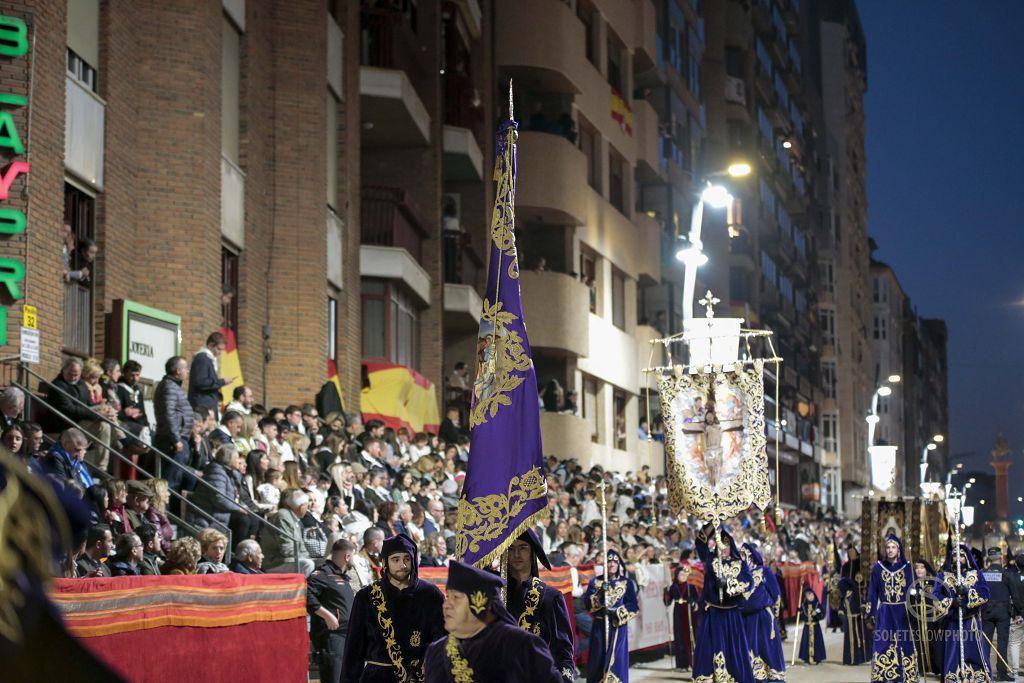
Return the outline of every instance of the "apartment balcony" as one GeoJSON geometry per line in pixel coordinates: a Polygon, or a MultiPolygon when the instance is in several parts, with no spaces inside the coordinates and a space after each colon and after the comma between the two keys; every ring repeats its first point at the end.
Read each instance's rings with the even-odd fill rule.
{"type": "Polygon", "coordinates": [[[361,117],[363,122],[362,144],[367,147],[409,147],[424,146],[430,143],[431,119],[425,106],[404,71],[362,65],[360,69],[360,104],[362,108],[361,117]]]}
{"type": "Polygon", "coordinates": [[[729,244],[730,254],[730,264],[738,266],[755,273],[757,269],[753,237],[743,228],[738,235],[730,238],[729,244]]]}
{"type": "Polygon", "coordinates": [[[65,169],[98,191],[103,189],[105,117],[105,103],[99,96],[69,74],[65,80],[66,87],[65,116],[65,134],[64,163],[65,169]]]}
{"type": "Polygon", "coordinates": [[[589,343],[590,290],[579,280],[567,274],[551,272],[520,271],[520,285],[524,314],[531,346],[561,353],[566,356],[585,356],[591,347],[589,343]]]}
{"type": "MultiPolygon", "coordinates": [[[[563,136],[546,133],[524,131],[518,137],[517,212],[519,216],[546,223],[568,225],[582,225],[587,220],[586,192],[581,189],[588,187],[586,156],[563,136]]],[[[559,2],[550,6],[560,6],[559,2]]]]}
{"type": "Polygon", "coordinates": [[[478,331],[482,309],[482,300],[472,285],[451,283],[445,282],[444,287],[444,327],[446,331],[453,332],[470,333],[478,331]]]}
{"type": "Polygon", "coordinates": [[[661,251],[662,231],[659,222],[645,213],[636,213],[633,221],[638,232],[636,245],[637,271],[637,277],[641,284],[656,284],[661,281],[661,251]]]}
{"type": "Polygon", "coordinates": [[[447,230],[444,233],[444,283],[474,285],[477,281],[485,262],[484,257],[473,243],[472,237],[468,232],[447,230]]]}
{"type": "Polygon", "coordinates": [[[657,180],[663,177],[659,139],[659,121],[657,113],[647,100],[635,100],[633,104],[633,133],[636,143],[637,157],[636,175],[639,182],[648,182],[657,180]]]}
{"type": "Polygon", "coordinates": [[[361,244],[404,249],[417,262],[422,262],[422,242],[429,236],[429,232],[419,219],[420,212],[407,192],[399,188],[380,186],[364,186],[362,192],[361,215],[361,244]]]}
{"type": "Polygon", "coordinates": [[[658,35],[657,22],[657,11],[652,0],[640,0],[636,9],[634,50],[633,57],[634,73],[643,73],[657,68],[659,54],[657,42],[658,35]]]}
{"type": "Polygon", "coordinates": [[[554,455],[560,459],[577,458],[582,465],[589,462],[593,445],[592,441],[591,426],[585,419],[576,415],[548,412],[540,412],[540,421],[544,455],[554,455]]]}
{"type": "Polygon", "coordinates": [[[443,128],[443,173],[445,181],[466,182],[480,182],[483,178],[483,155],[476,138],[469,128],[446,125],[443,128]]]}
{"type": "Polygon", "coordinates": [[[221,235],[239,249],[245,248],[245,221],[244,210],[245,188],[245,175],[242,170],[226,157],[222,155],[221,167],[221,235]]]}
{"type": "Polygon", "coordinates": [[[360,248],[360,276],[364,278],[376,278],[399,282],[425,307],[432,305],[430,287],[431,289],[431,277],[404,248],[363,244],[360,248]]]}
{"type": "Polygon", "coordinates": [[[446,73],[443,79],[444,105],[444,126],[452,126],[470,130],[478,146],[484,142],[484,110],[480,91],[469,76],[457,73],[446,73]]]}
{"type": "Polygon", "coordinates": [[[494,24],[500,26],[507,40],[499,41],[496,47],[496,62],[504,75],[510,76],[525,89],[551,93],[574,94],[582,92],[582,85],[586,79],[587,69],[594,68],[586,61],[585,28],[568,3],[549,0],[518,0],[514,2],[496,2],[494,24]]]}

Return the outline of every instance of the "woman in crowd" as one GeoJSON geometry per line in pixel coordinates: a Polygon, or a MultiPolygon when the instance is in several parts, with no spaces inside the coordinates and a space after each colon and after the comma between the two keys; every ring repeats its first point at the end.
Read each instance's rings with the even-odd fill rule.
{"type": "Polygon", "coordinates": [[[227,565],[223,562],[227,546],[227,536],[216,529],[206,528],[199,533],[198,538],[202,560],[198,563],[195,574],[204,574],[224,573],[229,571],[227,565]]]}
{"type": "Polygon", "coordinates": [[[386,537],[394,536],[404,531],[400,521],[398,512],[399,508],[398,504],[390,501],[386,501],[377,506],[378,519],[377,526],[384,530],[386,537]]]}
{"type": "Polygon", "coordinates": [[[145,514],[146,521],[157,529],[158,545],[161,551],[165,553],[169,550],[174,534],[174,528],[168,518],[166,513],[170,498],[170,489],[166,479],[151,479],[150,484],[153,494],[150,505],[145,514]]]}
{"type": "Polygon", "coordinates": [[[0,433],[0,440],[8,451],[20,459],[25,460],[24,447],[24,434],[22,428],[19,424],[15,423],[3,429],[2,433],[0,433]]]}
{"type": "Polygon", "coordinates": [[[442,534],[437,531],[428,535],[424,541],[420,544],[420,566],[435,567],[441,567],[448,566],[449,560],[447,556],[447,544],[442,534]]]}
{"type": "Polygon", "coordinates": [[[109,522],[115,535],[130,532],[131,529],[126,512],[125,507],[127,500],[127,488],[124,480],[118,479],[111,479],[107,481],[107,488],[109,496],[108,508],[109,514],[109,522]]]}
{"type": "Polygon", "coordinates": [[[260,485],[264,482],[270,465],[270,461],[267,453],[256,447],[246,455],[246,471],[243,477],[243,483],[250,497],[254,502],[262,516],[273,511],[276,507],[272,507],[267,503],[263,502],[259,492],[260,485]]]}
{"type": "Polygon", "coordinates": [[[200,544],[194,537],[184,537],[174,541],[167,553],[167,561],[160,567],[163,575],[191,575],[196,573],[197,565],[202,555],[200,544]]]}

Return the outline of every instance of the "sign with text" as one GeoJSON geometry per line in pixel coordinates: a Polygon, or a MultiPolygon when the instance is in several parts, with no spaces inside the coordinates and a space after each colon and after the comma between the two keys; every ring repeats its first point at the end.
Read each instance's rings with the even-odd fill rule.
{"type": "Polygon", "coordinates": [[[23,327],[34,330],[38,328],[37,310],[35,306],[25,304],[23,307],[23,327]]]}
{"type": "Polygon", "coordinates": [[[141,380],[144,385],[154,386],[164,375],[166,361],[179,353],[181,321],[179,316],[132,301],[118,299],[113,301],[107,353],[123,363],[133,359],[142,366],[141,380]]]}
{"type": "Polygon", "coordinates": [[[20,344],[20,361],[27,363],[40,363],[40,332],[36,329],[32,329],[23,326],[21,329],[20,344]]]}
{"type": "Polygon", "coordinates": [[[633,651],[662,645],[673,640],[670,628],[669,608],[664,605],[664,593],[669,584],[670,577],[668,567],[662,564],[653,564],[642,567],[647,575],[647,583],[642,587],[638,587],[639,616],[628,623],[629,633],[629,649],[633,651]]]}

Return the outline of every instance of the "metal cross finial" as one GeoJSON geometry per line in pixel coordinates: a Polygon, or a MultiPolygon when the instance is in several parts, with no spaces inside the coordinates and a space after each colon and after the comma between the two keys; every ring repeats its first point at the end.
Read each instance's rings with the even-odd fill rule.
{"type": "Polygon", "coordinates": [[[720,303],[720,299],[714,296],[709,288],[703,298],[698,301],[698,303],[706,308],[706,317],[710,319],[714,318],[714,313],[713,306],[720,303]]]}

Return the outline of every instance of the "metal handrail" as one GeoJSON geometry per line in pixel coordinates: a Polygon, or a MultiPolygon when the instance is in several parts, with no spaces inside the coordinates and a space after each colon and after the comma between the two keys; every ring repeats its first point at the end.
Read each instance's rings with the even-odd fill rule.
{"type": "MultiPolygon", "coordinates": [[[[75,403],[92,411],[92,409],[78,398],[70,394],[35,372],[24,363],[18,362],[15,366],[20,370],[35,378],[41,383],[58,391],[75,403]]],[[[28,387],[15,381],[11,384],[18,387],[30,398],[38,401],[44,405],[53,413],[69,424],[78,427],[75,421],[58,411],[46,401],[32,392],[28,387]]],[[[266,525],[283,536],[287,535],[285,531],[265,518],[255,513],[243,505],[237,504],[239,509],[255,519],[262,525],[266,525]]],[[[155,478],[129,459],[119,453],[108,445],[101,442],[90,434],[86,435],[116,456],[150,478],[155,478]]],[[[158,456],[157,464],[159,468],[160,459],[165,460],[177,467],[187,471],[186,467],[158,449],[149,444],[149,449],[158,456]]],[[[236,502],[199,477],[194,477],[196,482],[208,488],[223,499],[233,503],[236,502]]],[[[112,428],[121,429],[121,425],[95,412],[95,418],[107,423],[112,428]]],[[[302,537],[294,540],[297,558],[299,545],[303,541],[302,537]]],[[[173,491],[172,493],[183,500],[188,500],[173,491]]],[[[193,504],[195,510],[202,510],[193,504]]],[[[211,515],[208,519],[215,519],[211,515]]]]}

